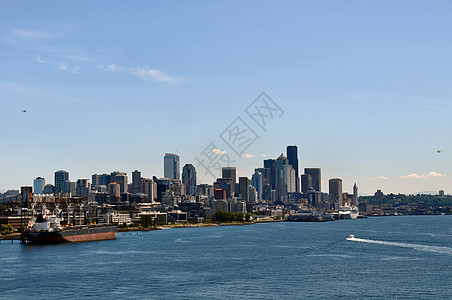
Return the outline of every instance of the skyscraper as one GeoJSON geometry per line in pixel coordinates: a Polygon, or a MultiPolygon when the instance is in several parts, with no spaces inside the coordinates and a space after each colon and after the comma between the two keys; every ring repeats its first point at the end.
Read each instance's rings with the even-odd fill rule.
{"type": "Polygon", "coordinates": [[[305,174],[301,175],[301,192],[305,195],[307,195],[309,187],[310,188],[312,188],[312,178],[310,174],[305,174]]]}
{"type": "Polygon", "coordinates": [[[353,187],[353,202],[352,204],[356,206],[358,206],[358,188],[356,182],[353,187]]]}
{"type": "Polygon", "coordinates": [[[137,170],[136,170],[132,172],[132,193],[135,194],[141,193],[142,189],[141,188],[141,172],[137,170]]]}
{"type": "Polygon", "coordinates": [[[249,178],[245,177],[239,177],[239,192],[241,200],[247,202],[249,201],[249,192],[250,182],[249,178]]]}
{"type": "Polygon", "coordinates": [[[225,179],[230,179],[231,183],[230,192],[231,194],[229,195],[228,193],[228,197],[233,197],[235,193],[235,187],[237,182],[236,177],[236,167],[223,167],[222,170],[222,178],[225,179]]]}
{"type": "Polygon", "coordinates": [[[299,175],[298,168],[299,170],[298,153],[297,146],[287,146],[287,156],[289,163],[293,168],[295,170],[296,184],[296,192],[300,192],[299,183],[299,175]]]}
{"type": "Polygon", "coordinates": [[[288,202],[288,194],[296,191],[295,171],[289,163],[288,159],[282,154],[278,158],[275,163],[275,167],[276,195],[277,200],[279,201],[288,202]]]}
{"type": "Polygon", "coordinates": [[[154,200],[157,200],[157,186],[156,182],[152,179],[148,178],[141,178],[141,190],[145,195],[146,193],[147,201],[148,203],[152,203],[156,201],[154,200]]]}
{"type": "Polygon", "coordinates": [[[164,177],[170,179],[168,180],[172,180],[175,179],[180,180],[180,163],[179,161],[180,159],[178,155],[170,153],[165,153],[164,160],[164,177]]]}
{"type": "Polygon", "coordinates": [[[60,170],[55,172],[55,184],[54,182],[55,189],[55,193],[62,192],[63,192],[64,185],[64,181],[69,180],[69,174],[68,172],[63,170],[60,170]]]}
{"type": "Polygon", "coordinates": [[[195,167],[191,164],[187,164],[183,167],[182,176],[182,183],[185,185],[186,189],[186,194],[189,195],[195,195],[196,193],[196,171],[195,167]]]}
{"type": "Polygon", "coordinates": [[[266,183],[270,184],[271,188],[271,189],[275,190],[276,188],[276,179],[275,166],[276,160],[274,159],[268,159],[264,160],[264,168],[268,168],[270,173],[269,175],[270,181],[266,183]]]}
{"type": "Polygon", "coordinates": [[[115,171],[111,173],[111,178],[110,176],[111,182],[115,182],[119,184],[120,186],[120,193],[127,193],[128,191],[128,178],[127,173],[123,172],[115,171]]]}
{"type": "Polygon", "coordinates": [[[44,189],[45,185],[45,179],[41,177],[37,177],[33,182],[33,188],[34,194],[43,194],[44,189]]]}
{"type": "Polygon", "coordinates": [[[89,191],[90,191],[90,183],[89,179],[78,179],[76,185],[76,195],[80,197],[81,196],[87,196],[89,191]]]}
{"type": "MultiPolygon", "coordinates": [[[[252,176],[251,183],[252,185],[255,189],[256,190],[258,199],[262,199],[263,187],[263,177],[262,173],[258,171],[260,169],[256,169],[254,174],[252,176]]],[[[263,168],[261,169],[268,170],[264,168],[263,168]]]]}
{"type": "Polygon", "coordinates": [[[335,203],[339,205],[342,205],[342,180],[338,178],[333,178],[329,180],[329,192],[330,202],[335,203]]]}
{"type": "Polygon", "coordinates": [[[316,192],[321,192],[321,169],[319,168],[305,168],[305,174],[307,174],[311,175],[312,181],[312,186],[316,192]]]}

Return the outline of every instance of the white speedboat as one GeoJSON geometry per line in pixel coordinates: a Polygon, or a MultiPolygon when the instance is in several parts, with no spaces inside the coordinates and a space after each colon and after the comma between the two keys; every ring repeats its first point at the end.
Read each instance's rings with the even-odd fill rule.
{"type": "Polygon", "coordinates": [[[355,238],[353,234],[349,234],[351,235],[347,238],[345,239],[350,240],[356,239],[355,238]]]}

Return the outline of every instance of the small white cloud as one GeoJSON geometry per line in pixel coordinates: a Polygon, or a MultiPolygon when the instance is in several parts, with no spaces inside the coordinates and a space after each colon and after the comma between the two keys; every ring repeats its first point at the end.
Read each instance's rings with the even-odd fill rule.
{"type": "Polygon", "coordinates": [[[244,155],[243,153],[242,158],[248,159],[249,158],[254,158],[255,156],[255,155],[247,153],[245,154],[244,155]]]}
{"type": "Polygon", "coordinates": [[[156,69],[152,69],[146,66],[140,67],[125,67],[119,66],[115,64],[111,64],[107,66],[101,65],[98,68],[103,71],[114,73],[120,72],[122,73],[136,76],[144,80],[153,80],[161,82],[166,82],[175,83],[179,82],[179,79],[171,76],[166,75],[161,71],[156,69]]]}
{"type": "Polygon", "coordinates": [[[430,172],[430,173],[423,175],[425,174],[419,174],[413,173],[399,177],[399,179],[422,179],[439,177],[443,177],[447,176],[446,174],[442,174],[437,172],[430,172]]]}
{"type": "Polygon", "coordinates": [[[107,66],[100,65],[102,66],[97,67],[101,70],[107,72],[115,73],[118,72],[118,66],[114,64],[111,64],[107,66]]]}
{"type": "Polygon", "coordinates": [[[59,63],[57,66],[57,69],[60,71],[66,71],[68,69],[67,65],[63,63],[59,63]]]}
{"type": "Polygon", "coordinates": [[[20,38],[29,39],[47,39],[54,38],[55,36],[49,33],[47,33],[39,31],[35,31],[24,29],[17,29],[13,31],[13,33],[14,35],[20,38]]]}
{"type": "Polygon", "coordinates": [[[379,181],[388,180],[390,179],[384,176],[378,176],[374,177],[366,178],[366,180],[375,181],[379,181]]]}
{"type": "Polygon", "coordinates": [[[261,154],[262,157],[270,157],[270,155],[266,154],[261,154]]]}
{"type": "Polygon", "coordinates": [[[80,71],[81,66],[79,65],[75,65],[77,66],[72,67],[71,72],[74,74],[78,73],[79,69],[80,71]]]}
{"type": "Polygon", "coordinates": [[[215,154],[220,155],[228,154],[227,153],[227,151],[221,150],[216,148],[212,150],[215,154]]]}
{"type": "Polygon", "coordinates": [[[37,56],[37,61],[42,64],[45,64],[47,62],[45,61],[39,56],[37,56]]]}

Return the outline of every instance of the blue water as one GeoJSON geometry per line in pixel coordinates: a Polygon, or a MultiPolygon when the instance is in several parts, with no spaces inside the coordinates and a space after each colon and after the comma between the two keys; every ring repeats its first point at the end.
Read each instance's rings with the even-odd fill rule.
{"type": "Polygon", "coordinates": [[[186,228],[134,233],[130,235],[118,234],[118,240],[45,246],[11,244],[3,241],[0,246],[0,299],[73,299],[77,298],[102,299],[200,299],[250,298],[254,299],[325,298],[452,299],[452,216],[402,216],[398,217],[381,217],[320,223],[280,223],[202,228],[186,228]],[[349,241],[344,239],[353,233],[360,241],[349,241]]]}

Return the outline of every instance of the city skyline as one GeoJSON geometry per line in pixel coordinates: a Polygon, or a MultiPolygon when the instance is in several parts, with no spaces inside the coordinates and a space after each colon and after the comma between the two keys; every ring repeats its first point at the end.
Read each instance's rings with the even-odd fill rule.
{"type": "Polygon", "coordinates": [[[128,175],[138,168],[146,177],[163,174],[162,153],[171,152],[181,156],[180,165],[192,164],[197,168],[199,183],[210,183],[213,179],[201,169],[196,159],[213,140],[217,143],[216,153],[228,153],[237,168],[237,178],[254,174],[254,169],[262,166],[262,159],[279,157],[286,145],[298,145],[299,175],[304,168],[321,168],[323,183],[332,178],[341,178],[348,192],[356,181],[363,194],[373,194],[378,188],[387,193],[415,193],[428,190],[452,192],[450,153],[452,149],[448,119],[452,107],[450,81],[451,24],[449,14],[452,4],[447,2],[428,3],[415,1],[379,2],[288,1],[284,5],[263,1],[216,3],[206,2],[181,4],[139,1],[124,5],[94,1],[71,3],[22,1],[4,3],[0,9],[0,50],[2,66],[0,70],[0,135],[2,139],[0,177],[0,189],[16,189],[38,177],[51,181],[56,170],[65,169],[76,178],[89,178],[90,174],[127,170],[128,175]],[[282,111],[264,128],[252,120],[246,109],[264,91],[282,111]],[[223,133],[237,120],[247,124],[256,136],[243,152],[229,146],[223,133]]]}

